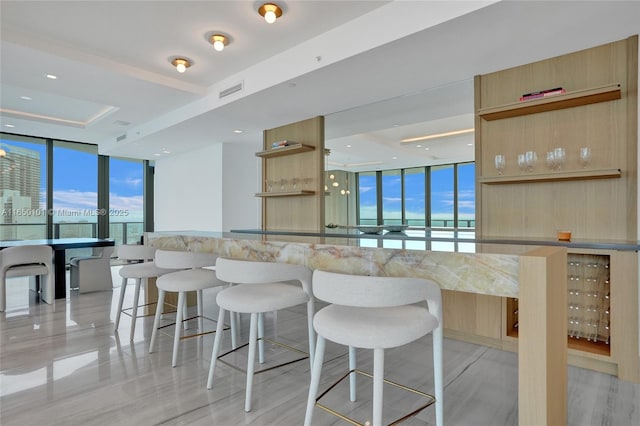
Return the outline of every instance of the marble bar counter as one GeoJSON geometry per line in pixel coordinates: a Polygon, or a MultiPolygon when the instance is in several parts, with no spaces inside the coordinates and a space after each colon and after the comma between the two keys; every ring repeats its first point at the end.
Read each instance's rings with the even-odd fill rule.
{"type": "Polygon", "coordinates": [[[437,282],[443,289],[501,296],[518,297],[518,283],[519,255],[531,249],[531,247],[505,244],[478,245],[463,237],[457,242],[431,241],[427,248],[424,241],[405,240],[405,244],[396,244],[401,236],[394,235],[392,239],[385,240],[367,235],[322,234],[290,232],[233,231],[227,233],[205,232],[158,232],[146,234],[148,243],[159,248],[210,252],[223,256],[288,263],[303,264],[311,268],[354,274],[380,276],[409,276],[427,278],[437,282]]]}
{"type": "Polygon", "coordinates": [[[232,258],[300,264],[316,269],[363,275],[386,276],[408,276],[432,279],[443,289],[455,291],[519,298],[519,335],[518,344],[519,370],[518,413],[520,425],[566,424],[567,416],[567,247],[551,245],[541,246],[500,242],[478,242],[472,235],[461,233],[442,237],[432,234],[421,238],[413,236],[356,234],[351,230],[322,233],[245,230],[225,233],[190,231],[145,233],[145,243],[163,249],[208,252],[232,258]]]}

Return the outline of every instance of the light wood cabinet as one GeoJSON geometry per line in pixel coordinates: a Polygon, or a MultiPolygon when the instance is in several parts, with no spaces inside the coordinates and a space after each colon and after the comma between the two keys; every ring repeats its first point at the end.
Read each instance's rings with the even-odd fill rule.
{"type": "MultiPolygon", "coordinates": [[[[637,241],[637,137],[637,70],[638,36],[578,52],[480,76],[475,77],[476,197],[477,237],[524,238],[545,240],[555,237],[558,229],[570,229],[574,238],[583,241],[637,241]],[[557,147],[564,148],[567,156],[561,170],[552,169],[545,164],[545,153],[557,147]],[[531,100],[518,101],[522,94],[561,86],[567,92],[531,100]],[[531,170],[522,170],[517,163],[517,156],[528,151],[537,153],[538,160],[531,170]],[[580,147],[591,147],[592,159],[587,166],[579,162],[580,147]],[[496,169],[494,159],[499,154],[506,156],[506,167],[501,172],[496,169]]],[[[569,247],[567,271],[569,343],[569,359],[572,364],[607,372],[627,380],[640,381],[638,345],[638,254],[632,251],[574,249],[569,247]]],[[[500,309],[485,312],[485,317],[501,316],[502,346],[517,349],[518,299],[503,299],[500,309]]]]}

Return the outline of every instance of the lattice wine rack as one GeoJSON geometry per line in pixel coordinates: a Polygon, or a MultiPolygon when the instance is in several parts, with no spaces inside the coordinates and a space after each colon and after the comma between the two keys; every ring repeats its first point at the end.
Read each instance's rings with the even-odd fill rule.
{"type": "MultiPolygon", "coordinates": [[[[568,335],[574,341],[590,342],[608,345],[610,340],[610,282],[609,255],[568,254],[567,275],[568,307],[568,335]]],[[[510,312],[508,334],[516,336],[518,325],[518,299],[508,299],[508,312],[510,312]]]]}
{"type": "Polygon", "coordinates": [[[570,337],[577,339],[584,339],[588,341],[609,343],[610,333],[609,327],[610,289],[609,256],[599,255],[569,254],[567,267],[568,279],[567,285],[568,291],[568,333],[570,337]]]}

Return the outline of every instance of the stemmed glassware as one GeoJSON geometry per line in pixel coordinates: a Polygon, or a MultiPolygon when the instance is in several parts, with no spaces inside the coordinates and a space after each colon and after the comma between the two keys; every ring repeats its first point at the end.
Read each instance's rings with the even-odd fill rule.
{"type": "Polygon", "coordinates": [[[565,149],[561,147],[558,147],[554,149],[554,155],[556,167],[558,170],[562,169],[566,159],[566,154],[565,149]]]}
{"type": "Polygon", "coordinates": [[[499,154],[495,156],[495,166],[497,170],[500,175],[502,174],[506,166],[506,163],[505,156],[501,154],[499,154]]]}
{"type": "Polygon", "coordinates": [[[546,153],[546,163],[547,167],[551,170],[554,170],[556,167],[555,155],[553,151],[550,151],[546,153]]]}
{"type": "Polygon", "coordinates": [[[580,162],[583,167],[584,168],[588,166],[590,164],[591,160],[591,149],[588,147],[581,147],[579,152],[580,156],[580,162]]]}
{"type": "Polygon", "coordinates": [[[525,154],[525,162],[526,170],[530,172],[533,170],[536,164],[537,160],[537,156],[536,152],[532,151],[527,151],[525,154]]]}
{"type": "Polygon", "coordinates": [[[298,189],[298,184],[300,180],[299,178],[292,178],[291,181],[292,190],[295,191],[298,189]]]}
{"type": "Polygon", "coordinates": [[[303,186],[305,190],[308,189],[309,184],[313,181],[313,178],[309,177],[305,177],[304,179],[303,177],[303,186]]]}
{"type": "Polygon", "coordinates": [[[517,158],[517,162],[518,166],[522,171],[526,170],[526,167],[525,154],[518,154],[517,158]]]}

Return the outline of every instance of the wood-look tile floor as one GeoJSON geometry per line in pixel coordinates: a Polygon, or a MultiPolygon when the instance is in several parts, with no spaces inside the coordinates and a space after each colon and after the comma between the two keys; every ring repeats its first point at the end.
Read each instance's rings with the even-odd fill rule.
{"type": "MultiPolygon", "coordinates": [[[[72,291],[66,300],[57,300],[55,313],[48,305],[29,300],[27,285],[19,279],[9,280],[7,312],[0,315],[0,422],[3,426],[56,425],[268,425],[295,426],[303,423],[309,378],[309,363],[304,361],[255,376],[252,412],[244,413],[245,375],[223,364],[217,366],[214,389],[206,390],[206,383],[214,335],[182,340],[178,367],[171,368],[172,337],[160,334],[158,351],[148,354],[152,317],[140,319],[133,341],[129,339],[130,317],[123,316],[118,333],[113,330],[119,290],[82,294],[72,291]]],[[[517,424],[517,354],[446,339],[444,349],[445,389],[444,393],[445,425],[493,426],[517,424]]],[[[640,385],[621,381],[609,375],[569,367],[568,425],[591,425],[640,426],[640,385]]],[[[388,351],[385,366],[387,378],[432,393],[431,338],[427,338],[406,347],[388,351]]],[[[267,333],[300,347],[306,347],[306,324],[304,307],[282,311],[266,321],[267,333]]],[[[359,402],[349,404],[345,387],[329,394],[324,402],[362,421],[369,419],[371,406],[367,403],[370,381],[359,379],[359,402]]],[[[329,343],[323,371],[322,390],[346,370],[346,349],[329,343]]],[[[385,420],[392,420],[418,403],[413,397],[385,387],[385,420]]],[[[404,425],[435,425],[434,407],[429,407],[404,425]]],[[[345,423],[316,408],[313,425],[340,425],[345,423]]],[[[359,367],[371,371],[372,354],[367,351],[358,351],[359,367]]],[[[215,318],[215,290],[205,295],[207,316],[215,318]]],[[[230,355],[232,361],[243,364],[243,352],[230,355]]],[[[280,351],[268,346],[267,357],[271,361],[280,351]]],[[[230,347],[229,336],[224,336],[224,348],[230,347]]],[[[126,298],[130,300],[133,287],[129,286],[126,298]]],[[[243,317],[243,337],[248,328],[243,317]]]]}

